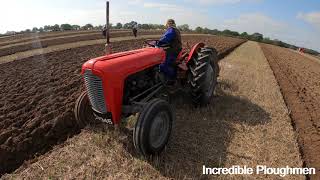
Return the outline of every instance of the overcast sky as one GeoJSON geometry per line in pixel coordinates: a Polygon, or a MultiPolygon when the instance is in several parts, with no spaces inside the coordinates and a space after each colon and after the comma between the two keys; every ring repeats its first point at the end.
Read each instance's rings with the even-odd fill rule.
{"type": "MultiPolygon", "coordinates": [[[[110,0],[111,16],[111,23],[119,22],[124,23],[134,20],[140,23],[155,23],[164,24],[167,18],[174,18],[177,24],[188,24],[193,28],[199,26],[222,30],[227,29],[238,31],[240,33],[245,31],[249,33],[259,32],[273,39],[279,39],[294,44],[314,49],[320,51],[320,0],[230,0],[166,0],[162,1],[158,0],[133,0],[129,1],[121,0],[110,0]]],[[[66,23],[83,25],[87,23],[91,23],[97,25],[105,23],[105,0],[2,0],[0,8],[0,33],[4,33],[9,30],[19,31],[29,28],[49,25],[66,23]]]]}

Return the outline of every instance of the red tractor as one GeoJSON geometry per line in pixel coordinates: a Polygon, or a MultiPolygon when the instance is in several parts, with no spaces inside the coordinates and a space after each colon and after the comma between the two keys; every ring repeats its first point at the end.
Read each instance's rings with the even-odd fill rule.
{"type": "MultiPolygon", "coordinates": [[[[168,88],[159,71],[159,64],[163,63],[165,59],[165,46],[161,47],[155,47],[156,41],[146,41],[147,47],[140,49],[124,52],[111,54],[92,59],[83,64],[81,73],[85,84],[86,91],[82,93],[76,102],[75,109],[75,117],[80,127],[83,127],[89,123],[95,121],[101,121],[111,125],[119,126],[121,119],[137,113],[139,114],[133,133],[133,140],[136,150],[142,155],[147,156],[159,154],[167,144],[175,117],[172,108],[167,101],[162,97],[168,97],[168,89],[172,89],[172,85],[168,88]]],[[[195,104],[200,105],[209,103],[217,83],[217,77],[219,72],[219,68],[217,62],[217,53],[215,49],[207,47],[202,43],[198,43],[191,48],[190,52],[182,50],[175,63],[175,68],[177,68],[178,75],[173,89],[182,89],[189,94],[195,104]]]]}

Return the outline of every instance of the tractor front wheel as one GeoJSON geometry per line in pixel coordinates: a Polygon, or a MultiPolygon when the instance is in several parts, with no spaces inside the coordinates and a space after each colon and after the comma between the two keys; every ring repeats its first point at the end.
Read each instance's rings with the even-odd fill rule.
{"type": "Polygon", "coordinates": [[[85,91],[81,93],[76,102],[74,111],[75,115],[75,118],[78,125],[81,128],[85,127],[88,124],[94,122],[95,119],[92,108],[91,107],[89,99],[86,92],[85,91]]]}
{"type": "Polygon", "coordinates": [[[137,120],[133,134],[133,139],[134,145],[139,154],[147,157],[152,155],[156,155],[160,154],[165,147],[169,139],[171,132],[174,119],[173,111],[169,104],[165,100],[159,99],[153,99],[144,106],[137,120]]]}

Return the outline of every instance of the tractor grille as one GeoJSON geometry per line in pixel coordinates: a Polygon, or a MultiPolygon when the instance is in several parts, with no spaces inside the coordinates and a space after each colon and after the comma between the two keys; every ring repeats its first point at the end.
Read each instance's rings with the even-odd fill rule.
{"type": "Polygon", "coordinates": [[[107,113],[105,102],[104,94],[103,91],[102,80],[98,77],[94,75],[93,75],[91,70],[86,70],[84,74],[84,79],[87,92],[89,99],[93,109],[98,112],[101,113],[107,113]]]}

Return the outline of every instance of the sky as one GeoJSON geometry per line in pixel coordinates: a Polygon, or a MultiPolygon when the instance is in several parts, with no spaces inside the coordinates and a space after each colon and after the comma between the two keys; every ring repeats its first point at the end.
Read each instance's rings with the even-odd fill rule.
{"type": "MultiPolygon", "coordinates": [[[[228,29],[240,32],[246,32],[250,33],[258,32],[272,39],[278,39],[295,45],[314,49],[320,51],[320,0],[162,0],[133,0],[129,1],[121,0],[110,0],[110,21],[114,24],[118,22],[125,23],[133,20],[139,23],[145,23],[164,24],[168,18],[173,18],[178,25],[183,24],[189,24],[192,29],[198,26],[221,30],[228,29]]],[[[0,13],[0,33],[4,33],[7,31],[18,31],[46,25],[62,24],[65,23],[83,25],[89,23],[96,25],[105,24],[105,0],[1,0],[0,13]]]]}

